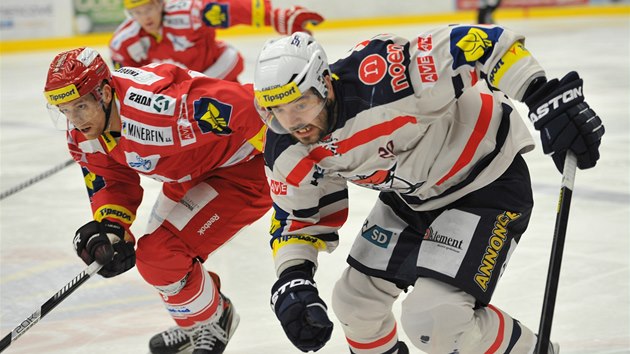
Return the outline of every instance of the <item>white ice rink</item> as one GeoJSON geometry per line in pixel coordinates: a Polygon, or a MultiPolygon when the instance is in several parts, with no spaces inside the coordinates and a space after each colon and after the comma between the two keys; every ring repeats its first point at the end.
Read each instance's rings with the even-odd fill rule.
{"type": "MultiPolygon", "coordinates": [[[[607,126],[597,168],[577,172],[551,339],[560,342],[563,354],[602,353],[630,353],[630,175],[630,17],[618,17],[513,20],[503,24],[524,34],[528,48],[547,70],[548,77],[560,77],[570,70],[577,70],[584,79],[585,97],[607,126]]],[[[85,267],[70,245],[74,231],[92,218],[80,170],[77,164],[0,201],[0,334],[2,338],[85,267]]],[[[156,292],[142,280],[134,269],[116,278],[105,279],[98,276],[90,280],[9,347],[7,354],[56,353],[60,354],[147,353],[149,337],[172,324],[156,292]]],[[[63,132],[53,130],[42,93],[47,67],[58,50],[23,54],[0,55],[0,191],[4,191],[69,159],[63,132]]],[[[208,260],[205,265],[222,276],[223,292],[232,298],[242,323],[226,349],[226,354],[270,354],[301,353],[288,342],[268,303],[270,288],[275,279],[268,243],[269,215],[245,230],[208,260]]],[[[516,251],[494,296],[493,303],[536,331],[539,323],[561,176],[539,146],[527,156],[534,185],[535,207],[529,228],[516,251]]],[[[315,277],[324,300],[329,302],[333,285],[345,265],[346,255],[375,197],[375,192],[351,188],[350,219],[340,232],[341,244],[333,254],[320,254],[320,267],[315,277]]],[[[410,38],[430,26],[418,26],[318,31],[316,35],[327,50],[332,62],[356,43],[382,32],[396,33],[410,38]]],[[[253,36],[227,39],[241,50],[246,59],[246,69],[240,81],[251,82],[255,57],[266,37],[253,36]]],[[[155,182],[143,180],[146,192],[134,229],[139,237],[159,186],[155,182]]],[[[348,353],[341,327],[330,311],[336,326],[331,341],[318,354],[348,353]]],[[[519,110],[525,115],[527,107],[517,103],[519,110]]],[[[96,48],[107,57],[106,48],[96,48]]],[[[401,311],[398,301],[394,311],[401,311]]]]}

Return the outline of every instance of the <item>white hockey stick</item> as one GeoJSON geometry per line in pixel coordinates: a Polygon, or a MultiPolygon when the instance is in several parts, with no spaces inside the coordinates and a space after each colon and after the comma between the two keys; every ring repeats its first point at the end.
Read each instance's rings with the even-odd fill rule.
{"type": "Polygon", "coordinates": [[[81,285],[102,268],[102,265],[96,262],[93,262],[85,269],[61,289],[30,316],[20,323],[12,332],[7,334],[0,342],[0,353],[4,351],[13,342],[33,326],[42,318],[51,311],[68,296],[81,285]]]}

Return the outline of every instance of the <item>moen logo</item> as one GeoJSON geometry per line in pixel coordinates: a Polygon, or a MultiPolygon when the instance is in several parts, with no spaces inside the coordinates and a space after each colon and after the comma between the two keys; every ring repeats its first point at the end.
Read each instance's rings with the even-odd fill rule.
{"type": "Polygon", "coordinates": [[[582,90],[582,86],[573,88],[564,92],[538,107],[535,112],[530,113],[529,119],[534,123],[547,115],[550,111],[558,109],[561,103],[566,104],[572,101],[583,97],[582,90]]]}
{"type": "Polygon", "coordinates": [[[502,214],[498,215],[496,219],[494,228],[484,255],[481,264],[478,268],[478,271],[474,277],[475,281],[484,293],[488,288],[488,284],[491,279],[493,271],[495,268],[498,256],[504,245],[507,240],[507,227],[510,222],[519,218],[521,214],[507,211],[502,214]]]}

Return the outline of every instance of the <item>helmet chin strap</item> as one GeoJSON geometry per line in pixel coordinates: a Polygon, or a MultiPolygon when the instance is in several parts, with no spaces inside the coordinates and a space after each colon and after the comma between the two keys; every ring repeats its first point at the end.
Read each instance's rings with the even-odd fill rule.
{"type": "Polygon", "coordinates": [[[325,107],[327,113],[328,127],[326,132],[324,132],[323,136],[326,136],[330,134],[334,130],[336,123],[337,106],[336,101],[331,100],[327,100],[325,107]]]}
{"type": "Polygon", "coordinates": [[[101,103],[103,110],[105,113],[105,121],[103,133],[108,132],[110,131],[111,125],[111,117],[112,107],[115,99],[114,90],[112,87],[112,98],[109,103],[106,107],[101,98],[101,103]]]}

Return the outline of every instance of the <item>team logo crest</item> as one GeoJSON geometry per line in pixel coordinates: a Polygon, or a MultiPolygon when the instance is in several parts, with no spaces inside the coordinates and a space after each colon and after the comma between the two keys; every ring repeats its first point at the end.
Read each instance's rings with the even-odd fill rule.
{"type": "Polygon", "coordinates": [[[227,135],[233,133],[229,126],[232,110],[232,106],[217,100],[210,98],[201,98],[194,102],[194,118],[197,122],[203,134],[211,132],[218,135],[227,135]]]}
{"type": "Polygon", "coordinates": [[[84,179],[90,200],[91,200],[95,193],[104,188],[106,184],[104,178],[93,173],[89,171],[86,167],[82,167],[82,172],[84,176],[84,179]]]}
{"type": "Polygon", "coordinates": [[[498,28],[460,27],[453,30],[451,34],[451,52],[455,60],[454,66],[455,68],[466,64],[470,64],[477,61],[484,63],[492,52],[493,48],[493,43],[497,42],[503,31],[502,29],[498,28]]]}
{"type": "Polygon", "coordinates": [[[226,28],[229,27],[229,18],[228,5],[226,4],[209,3],[203,10],[203,21],[207,26],[212,27],[226,28]]]}

